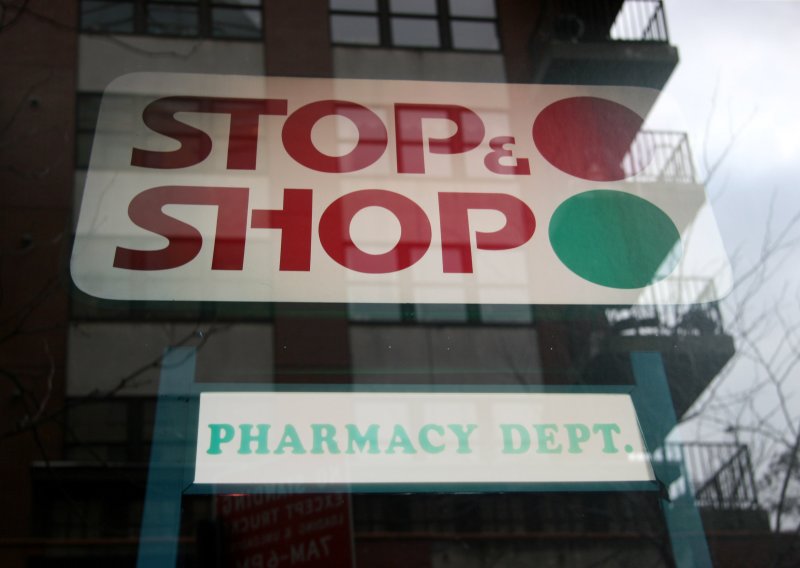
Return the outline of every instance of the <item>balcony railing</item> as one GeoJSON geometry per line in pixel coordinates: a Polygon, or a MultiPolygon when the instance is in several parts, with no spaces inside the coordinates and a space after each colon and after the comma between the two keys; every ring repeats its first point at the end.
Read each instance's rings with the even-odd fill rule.
{"type": "Polygon", "coordinates": [[[685,132],[669,131],[642,130],[637,135],[623,160],[622,166],[627,178],[636,175],[637,181],[648,182],[695,183],[695,172],[687,135],[685,132]]]}
{"type": "Polygon", "coordinates": [[[668,34],[666,21],[662,0],[625,0],[610,31],[611,40],[632,41],[645,41],[668,42],[668,34]]]}
{"type": "Polygon", "coordinates": [[[683,463],[686,475],[691,483],[694,500],[697,506],[717,510],[754,510],[759,508],[756,484],[749,452],[746,445],[732,443],[695,443],[667,444],[654,459],[658,461],[663,460],[683,463]]]}
{"type": "Polygon", "coordinates": [[[699,336],[720,335],[725,333],[721,312],[717,303],[705,301],[709,296],[714,297],[713,281],[706,279],[693,279],[685,278],[681,281],[682,291],[685,295],[684,304],[668,304],[658,297],[657,289],[648,291],[643,303],[626,307],[605,308],[605,315],[613,333],[623,336],[699,336]]]}
{"type": "Polygon", "coordinates": [[[563,41],[581,42],[614,41],[668,42],[668,32],[662,0],[562,0],[555,3],[557,7],[555,27],[556,37],[563,41]]]}

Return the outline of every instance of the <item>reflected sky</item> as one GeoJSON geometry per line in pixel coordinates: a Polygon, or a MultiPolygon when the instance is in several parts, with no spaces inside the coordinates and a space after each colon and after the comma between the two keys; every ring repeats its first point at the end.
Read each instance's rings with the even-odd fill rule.
{"type": "MultiPolygon", "coordinates": [[[[666,4],[671,41],[680,49],[680,62],[647,120],[646,127],[688,131],[700,179],[705,180],[715,215],[732,263],[737,287],[722,305],[726,328],[734,337],[738,354],[688,413],[697,415],[679,431],[684,440],[715,439],[748,443],[757,468],[763,472],[777,453],[792,447],[800,421],[800,359],[797,348],[800,343],[800,288],[797,277],[800,258],[800,194],[795,186],[800,178],[800,114],[796,107],[800,79],[794,59],[800,48],[797,24],[800,19],[800,1],[714,1],[670,0],[666,4]]],[[[769,488],[762,493],[769,500],[769,488]]]]}
{"type": "Polygon", "coordinates": [[[685,130],[689,133],[700,179],[710,178],[707,185],[726,244],[732,253],[744,245],[747,255],[756,253],[760,247],[751,228],[763,226],[768,211],[769,193],[776,192],[779,205],[774,223],[785,222],[800,206],[800,196],[792,186],[800,171],[800,114],[796,107],[800,79],[793,56],[800,52],[800,37],[797,33],[797,23],[800,19],[800,1],[708,1],[674,0],[666,3],[671,40],[680,49],[680,62],[647,122],[647,127],[685,130]],[[727,155],[715,170],[714,165],[727,151],[727,155]]]}

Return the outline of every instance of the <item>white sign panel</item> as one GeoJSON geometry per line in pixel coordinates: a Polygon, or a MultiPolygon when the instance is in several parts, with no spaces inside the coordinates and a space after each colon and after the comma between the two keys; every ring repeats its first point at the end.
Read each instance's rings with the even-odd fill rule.
{"type": "Polygon", "coordinates": [[[207,484],[546,483],[650,481],[654,479],[630,396],[621,394],[430,393],[202,393],[200,400],[195,482],[207,484]]]}
{"type": "Polygon", "coordinates": [[[72,262],[72,279],[87,294],[108,299],[141,300],[368,302],[401,303],[568,303],[613,304],[686,302],[715,299],[728,291],[730,271],[713,217],[705,213],[705,192],[640,130],[658,92],[641,88],[277,78],[143,73],[123,76],[108,86],[102,101],[80,213],[72,262]]]}

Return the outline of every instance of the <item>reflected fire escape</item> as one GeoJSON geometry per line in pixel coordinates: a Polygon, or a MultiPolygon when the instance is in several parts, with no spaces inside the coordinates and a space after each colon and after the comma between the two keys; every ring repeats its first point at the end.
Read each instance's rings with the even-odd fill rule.
{"type": "MultiPolygon", "coordinates": [[[[669,298],[659,297],[660,292],[657,287],[648,290],[637,305],[605,307],[603,317],[606,325],[595,331],[583,377],[589,383],[602,384],[605,377],[627,375],[628,354],[635,351],[652,351],[662,353],[677,417],[681,417],[735,353],[733,338],[726,332],[718,303],[710,300],[719,297],[712,278],[687,275],[680,277],[680,304],[669,298]]],[[[638,132],[621,164],[627,178],[638,184],[660,184],[676,189],[682,185],[698,185],[687,134],[683,132],[644,129],[638,132]],[[649,164],[643,171],[638,166],[643,163],[649,164]]]]}
{"type": "Polygon", "coordinates": [[[672,470],[669,492],[672,500],[692,499],[700,511],[708,530],[769,530],[768,514],[759,504],[757,486],[748,447],[741,443],[685,442],[681,443],[669,443],[657,450],[653,457],[654,464],[672,470]]]}
{"type": "Polygon", "coordinates": [[[643,129],[638,133],[622,163],[622,167],[627,178],[635,175],[638,181],[647,182],[696,183],[696,175],[686,132],[643,129]],[[648,167],[639,173],[636,164],[649,163],[648,167]]]}
{"type": "Polygon", "coordinates": [[[530,45],[533,57],[532,82],[562,84],[592,84],[645,86],[659,89],[663,87],[678,61],[677,49],[670,44],[662,0],[605,0],[589,2],[577,0],[552,0],[544,5],[537,28],[530,45]]]}
{"type": "MultiPolygon", "coordinates": [[[[688,304],[664,304],[656,297],[648,297],[649,304],[610,307],[604,310],[608,328],[603,348],[614,351],[659,350],[668,369],[674,369],[668,376],[681,376],[680,385],[669,381],[678,417],[683,414],[734,354],[733,338],[726,333],[718,302],[708,301],[718,296],[711,279],[686,278],[682,284],[688,304]]],[[[698,507],[707,530],[769,530],[769,515],[759,504],[757,487],[749,450],[745,444],[720,442],[664,443],[652,456],[654,466],[661,472],[667,472],[667,485],[671,500],[690,500],[698,507]]],[[[643,130],[638,133],[622,163],[626,177],[645,183],[696,184],[697,180],[687,134],[679,131],[643,130]],[[636,165],[650,163],[642,172],[636,165]]],[[[658,4],[660,14],[660,2],[646,2],[642,0],[624,4],[658,4]]]]}

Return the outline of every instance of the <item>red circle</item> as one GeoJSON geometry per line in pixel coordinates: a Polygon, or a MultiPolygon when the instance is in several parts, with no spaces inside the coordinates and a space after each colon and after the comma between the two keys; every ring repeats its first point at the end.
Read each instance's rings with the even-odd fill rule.
{"type": "MultiPolygon", "coordinates": [[[[613,181],[625,179],[626,175],[622,163],[642,125],[643,119],[636,113],[625,106],[609,100],[595,97],[572,97],[557,101],[544,108],[535,119],[532,131],[534,143],[545,159],[560,170],[579,178],[595,181],[613,181]]],[[[627,174],[637,173],[647,164],[645,159],[639,163],[632,163],[630,167],[635,170],[627,174]]]]}

